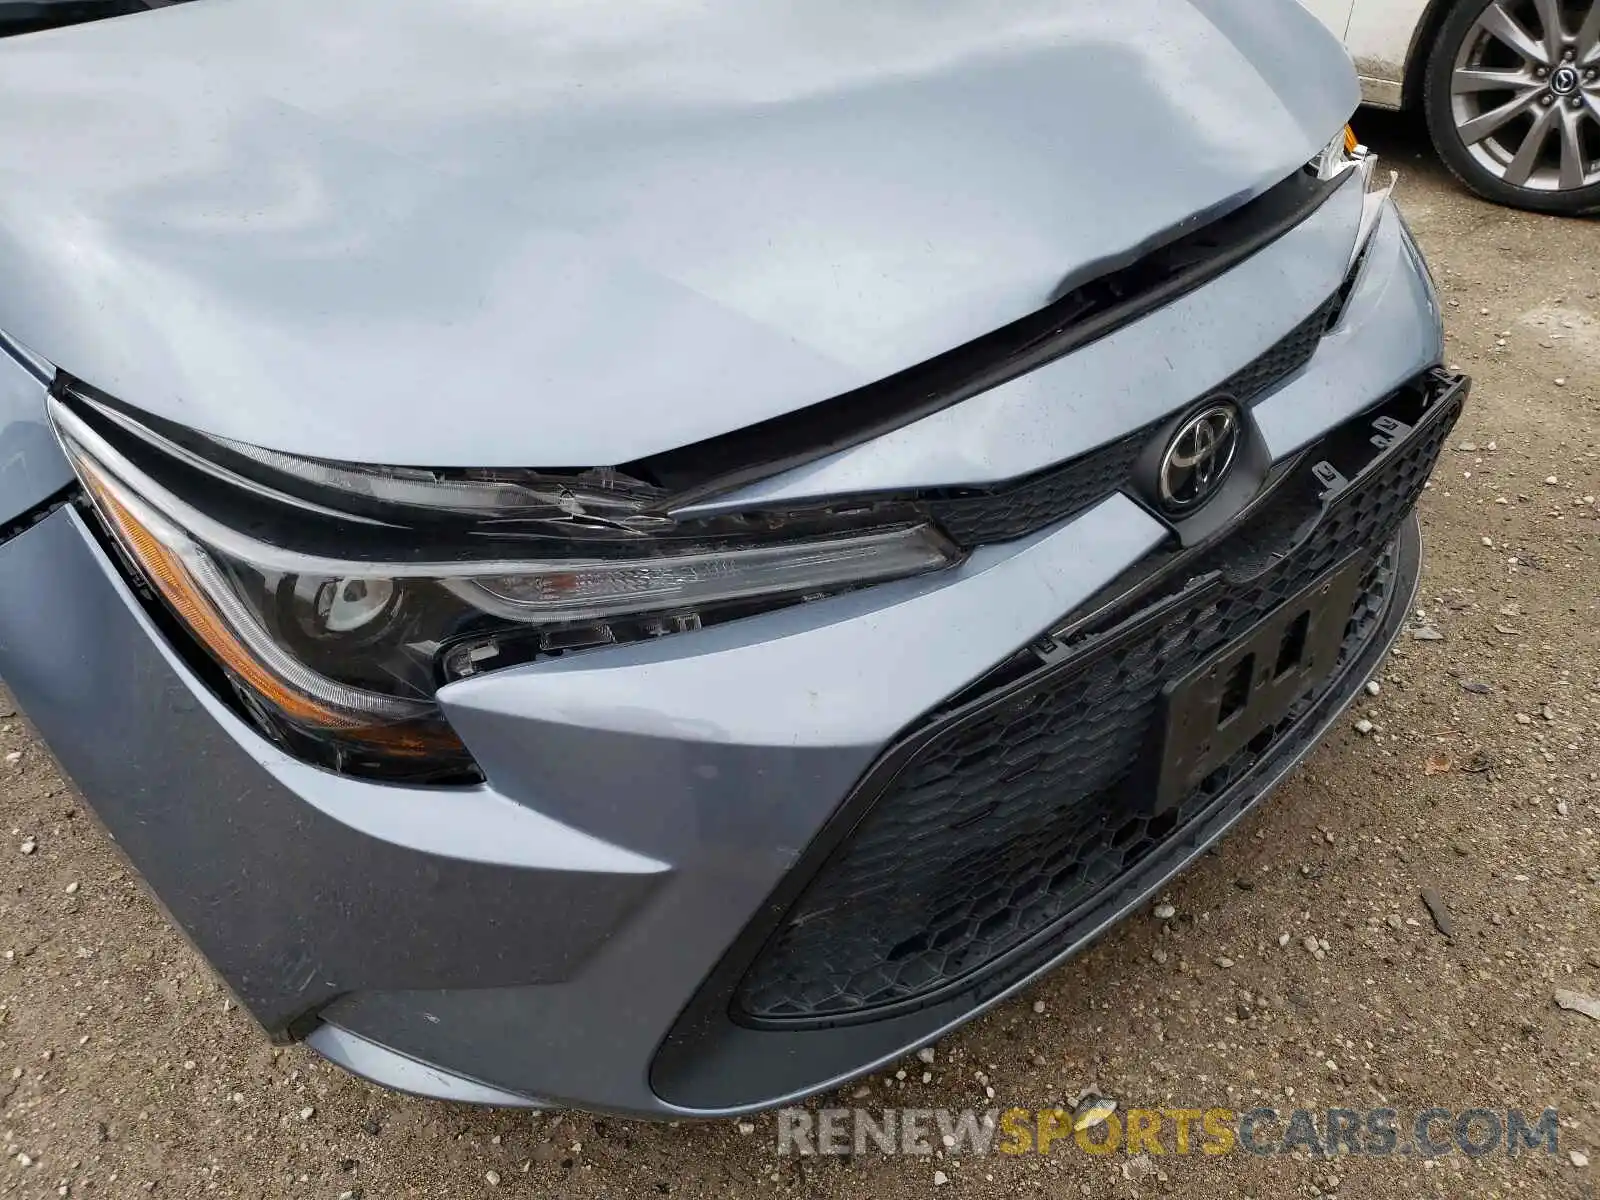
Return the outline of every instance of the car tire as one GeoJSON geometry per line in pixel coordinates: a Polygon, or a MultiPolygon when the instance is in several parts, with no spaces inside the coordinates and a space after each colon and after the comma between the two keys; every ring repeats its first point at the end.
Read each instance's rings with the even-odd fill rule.
{"type": "Polygon", "coordinates": [[[1423,110],[1431,139],[1444,163],[1468,188],[1489,201],[1533,211],[1565,215],[1600,212],[1600,47],[1580,58],[1577,38],[1600,19],[1600,0],[1586,0],[1585,7],[1566,7],[1566,27],[1549,39],[1540,25],[1536,0],[1459,0],[1439,29],[1424,66],[1423,110]],[[1485,85],[1491,72],[1508,86],[1457,91],[1459,71],[1461,84],[1485,85]],[[1499,13],[1508,14],[1525,37],[1516,47],[1516,34],[1499,22],[1499,13]],[[1530,138],[1539,143],[1529,152],[1525,147],[1530,138]],[[1496,126],[1495,119],[1515,112],[1496,126]]]}

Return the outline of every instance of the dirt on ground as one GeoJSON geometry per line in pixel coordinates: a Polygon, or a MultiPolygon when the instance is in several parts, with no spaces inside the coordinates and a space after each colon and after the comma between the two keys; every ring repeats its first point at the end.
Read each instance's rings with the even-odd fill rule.
{"type": "Polygon", "coordinates": [[[474,1110],[399,1096],[352,1079],[300,1047],[271,1047],[149,900],[3,691],[0,698],[0,1140],[0,1193],[31,1196],[456,1197],[836,1196],[1535,1197],[1594,1197],[1600,1157],[1600,1018],[1557,1006],[1556,991],[1600,995],[1600,224],[1526,215],[1482,204],[1454,186],[1407,123],[1372,117],[1363,130],[1402,174],[1401,203],[1427,251],[1446,306],[1450,362],[1476,377],[1473,400],[1421,504],[1428,559],[1416,615],[1367,694],[1314,756],[1161,899],[1031,990],[905,1065],[812,1105],[940,1109],[1070,1108],[1088,1090],[1132,1108],[1318,1109],[1467,1109],[1559,1111],[1559,1151],[1423,1154],[1177,1154],[1169,1124],[1160,1147],[1091,1155],[1066,1137],[1050,1154],[977,1154],[935,1143],[932,1155],[779,1156],[776,1118],[660,1126],[577,1114],[474,1110]]]}

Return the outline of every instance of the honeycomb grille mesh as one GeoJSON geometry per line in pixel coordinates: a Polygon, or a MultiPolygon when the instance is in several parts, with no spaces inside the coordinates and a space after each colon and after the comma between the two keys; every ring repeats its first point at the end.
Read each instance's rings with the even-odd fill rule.
{"type": "MultiPolygon", "coordinates": [[[[968,548],[1020,538],[1083,511],[1124,487],[1141,452],[1162,424],[1161,420],[1070,461],[990,489],[943,489],[920,492],[916,499],[920,507],[938,522],[958,545],[968,548]]],[[[1217,388],[1246,404],[1255,402],[1309,362],[1338,307],[1337,293],[1275,344],[1217,388]]]]}
{"type": "Polygon", "coordinates": [[[1016,539],[1082,512],[1125,486],[1140,454],[1154,432],[1154,427],[1140,430],[1067,463],[992,491],[981,492],[952,489],[923,496],[925,510],[959,546],[968,548],[1016,539]]]}
{"type": "Polygon", "coordinates": [[[1224,382],[1218,390],[1247,403],[1259,400],[1269,389],[1303,367],[1314,354],[1322,338],[1339,313],[1343,297],[1337,292],[1273,346],[1224,382]]]}
{"type": "MultiPolygon", "coordinates": [[[[1285,559],[1248,582],[1198,590],[1193,602],[1169,598],[1172,607],[1132,637],[1086,639],[1063,669],[1046,668],[1047,681],[1002,700],[920,748],[825,864],[751,966],[735,995],[735,1014],[758,1022],[817,1023],[906,1005],[969,978],[1085,905],[1137,865],[1237,779],[1271,756],[1284,733],[1321,698],[1326,682],[1296,700],[1285,718],[1211,774],[1174,808],[1157,816],[1130,816],[1122,787],[1154,745],[1162,684],[1187,672],[1332,567],[1364,549],[1370,556],[1339,654],[1341,665],[1360,652],[1381,625],[1394,580],[1392,539],[1417,499],[1454,419],[1448,413],[1343,497],[1285,559]]],[[[1227,541],[1203,565],[1228,573],[1227,541]]]]}

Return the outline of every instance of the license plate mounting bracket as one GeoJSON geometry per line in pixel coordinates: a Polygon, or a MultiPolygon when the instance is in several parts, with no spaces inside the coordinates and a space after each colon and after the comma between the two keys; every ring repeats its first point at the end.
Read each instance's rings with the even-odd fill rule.
{"type": "Polygon", "coordinates": [[[1161,813],[1177,803],[1210,773],[1287,714],[1294,702],[1333,672],[1369,554],[1359,552],[1329,570],[1277,607],[1268,617],[1163,689],[1159,724],[1161,743],[1155,782],[1149,794],[1150,812],[1161,813]]]}

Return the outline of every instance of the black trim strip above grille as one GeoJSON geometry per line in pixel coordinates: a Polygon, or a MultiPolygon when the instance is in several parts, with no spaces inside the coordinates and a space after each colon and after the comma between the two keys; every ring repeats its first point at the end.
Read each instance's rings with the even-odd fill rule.
{"type": "Polygon", "coordinates": [[[1173,301],[1235,267],[1301,223],[1359,172],[1348,172],[1328,182],[1300,170],[1269,191],[1200,228],[1181,227],[1161,246],[1140,248],[1138,257],[1077,285],[1044,308],[1002,328],[875,383],[759,423],[624,465],[625,473],[653,481],[674,492],[673,506],[686,506],[874,438],[942,410],[1072,352],[1173,301]]]}

